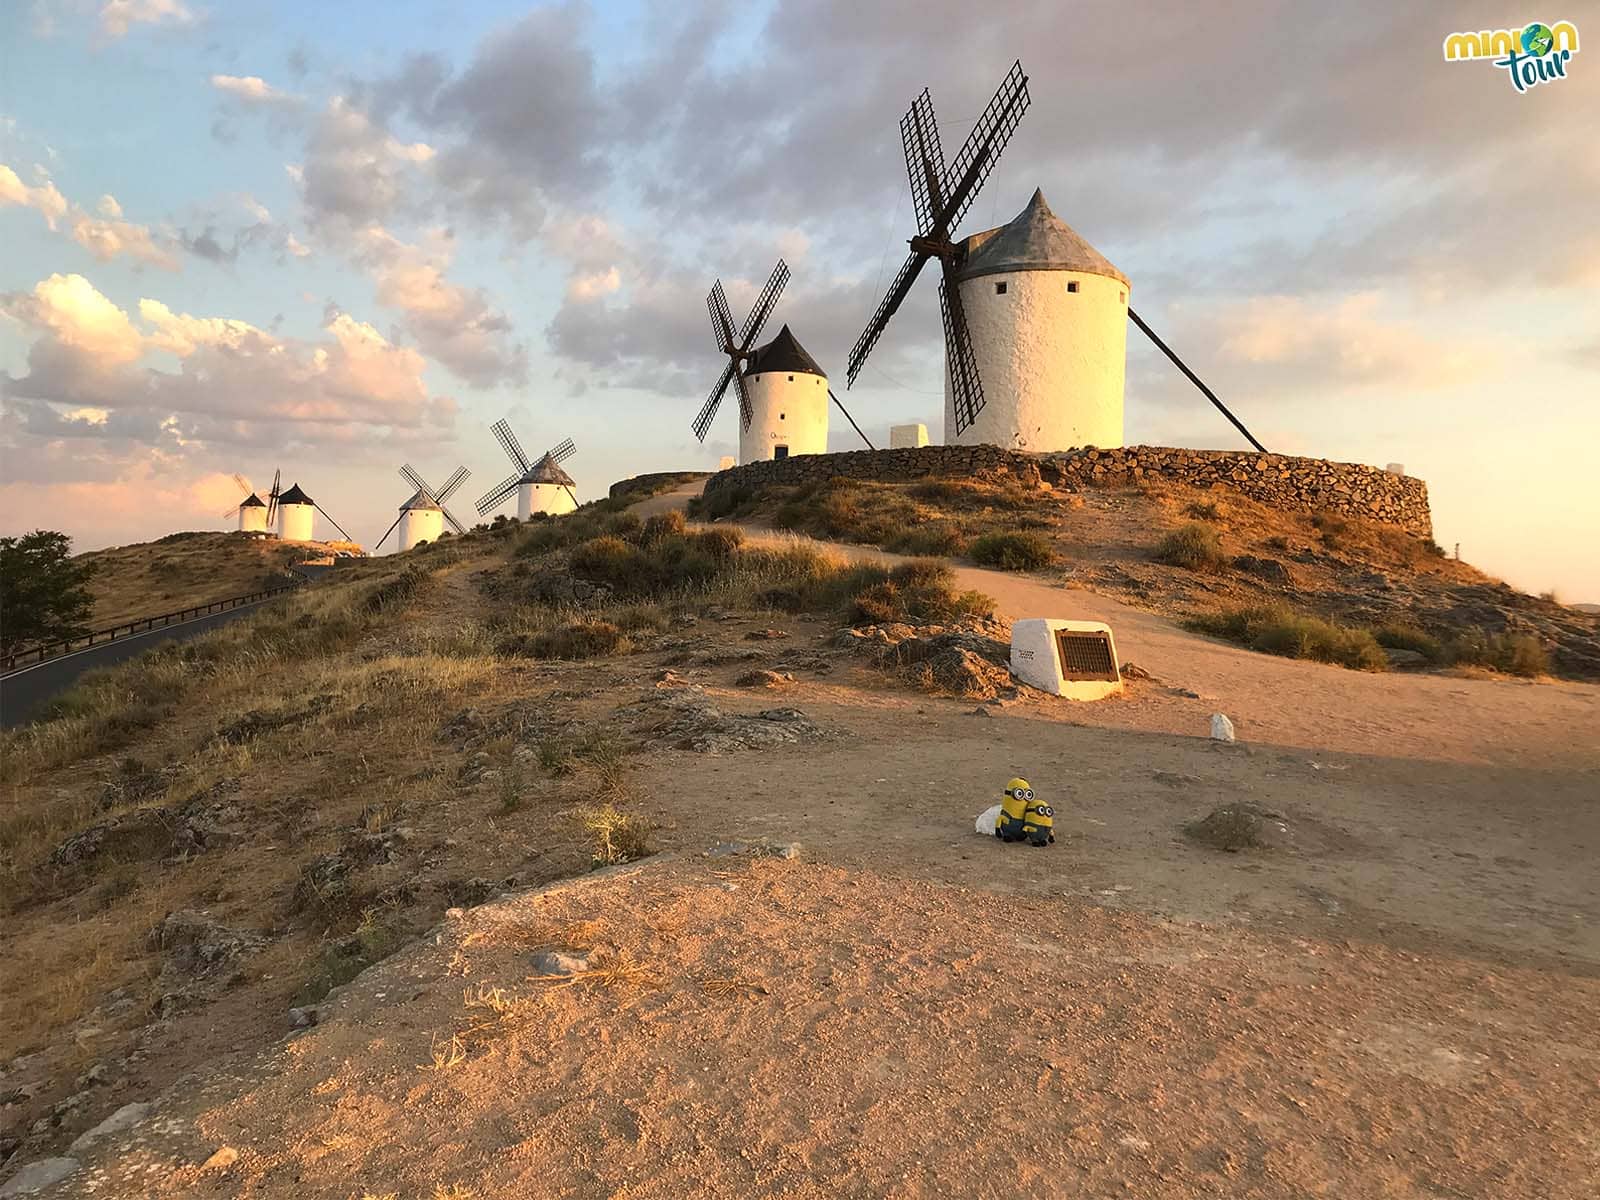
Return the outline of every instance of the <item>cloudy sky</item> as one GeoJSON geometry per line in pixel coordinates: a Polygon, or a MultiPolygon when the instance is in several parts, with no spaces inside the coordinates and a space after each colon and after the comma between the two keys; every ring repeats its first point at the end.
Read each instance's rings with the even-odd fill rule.
{"type": "MultiPolygon", "coordinates": [[[[1444,34],[1525,22],[1502,4],[1026,2],[795,0],[653,4],[628,0],[234,4],[216,0],[0,0],[0,532],[59,527],[86,549],[185,528],[221,528],[237,471],[262,488],[281,467],[359,540],[374,542],[407,494],[395,470],[407,460],[431,480],[471,467],[458,514],[509,470],[486,426],[507,415],[531,451],[571,435],[584,498],[637,471],[711,466],[738,441],[731,404],[701,446],[688,425],[718,371],[703,296],[720,275],[740,316],[779,254],[795,272],[777,313],[834,375],[904,253],[911,220],[896,122],[927,84],[951,155],[1015,57],[1030,74],[1033,105],[961,233],[1008,220],[1040,185],[1057,212],[1132,278],[1133,302],[1272,449],[1382,465],[1396,460],[1430,483],[1438,540],[1523,587],[1600,601],[1600,142],[1600,50],[1574,55],[1567,78],[1519,95],[1492,65],[1442,61],[1444,34]]],[[[941,366],[934,284],[927,280],[898,315],[847,402],[871,435],[913,419],[939,430],[941,366]]],[[[1207,448],[1242,442],[1134,330],[1129,338],[1128,439],[1207,448]]]]}

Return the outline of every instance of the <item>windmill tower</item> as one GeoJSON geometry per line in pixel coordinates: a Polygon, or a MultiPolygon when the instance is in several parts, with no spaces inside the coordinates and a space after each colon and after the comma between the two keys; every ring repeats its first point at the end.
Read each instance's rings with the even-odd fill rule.
{"type": "Polygon", "coordinates": [[[242,500],[235,506],[230,507],[221,514],[222,518],[237,517],[237,528],[239,532],[265,533],[268,525],[267,505],[251,487],[249,481],[235,473],[232,477],[245,494],[242,500]]]}
{"type": "Polygon", "coordinates": [[[476,508],[480,516],[486,515],[514,491],[518,498],[518,519],[524,521],[536,513],[560,515],[577,509],[574,479],[558,465],[575,452],[576,446],[570,438],[547,451],[535,461],[530,462],[506,420],[502,419],[491,428],[515,468],[515,472],[478,500],[476,508]]]}
{"type": "Polygon", "coordinates": [[[432,489],[409,464],[404,464],[398,473],[417,490],[399,509],[399,515],[373,549],[379,549],[394,529],[399,528],[398,548],[400,552],[408,551],[420,543],[437,541],[447,520],[457,534],[466,532],[464,528],[445,506],[445,501],[459,489],[471,472],[463,466],[457,469],[440,489],[432,489]]]}
{"type": "Polygon", "coordinates": [[[952,378],[946,375],[944,437],[946,444],[991,444],[1019,450],[1049,451],[1088,446],[1110,448],[1124,445],[1124,398],[1129,282],[1123,274],[1050,210],[1041,190],[1036,190],[1026,208],[1008,224],[966,238],[957,247],[954,274],[966,317],[978,376],[986,383],[992,400],[963,425],[956,415],[957,394],[952,378]]]}
{"type": "Polygon", "coordinates": [[[752,348],[790,276],[786,264],[780,259],[737,335],[720,279],[715,284],[707,300],[717,346],[730,360],[691,427],[702,443],[730,382],[735,384],[740,404],[740,463],[827,452],[829,390],[826,374],[785,325],[774,339],[760,347],[752,348]]]}
{"type": "Polygon", "coordinates": [[[279,539],[286,541],[314,541],[314,515],[319,512],[336,528],[346,541],[352,541],[349,536],[297,483],[275,497],[279,539]]]}
{"type": "Polygon", "coordinates": [[[944,441],[948,444],[988,444],[1033,451],[1123,445],[1127,319],[1135,323],[1259,452],[1265,448],[1130,306],[1128,278],[1053,213],[1040,190],[1011,223],[954,242],[953,235],[1029,105],[1028,81],[1017,61],[947,169],[929,94],[925,88],[900,124],[917,223],[909,257],[848,357],[850,385],[930,256],[942,262],[940,297],[946,347],[944,441]]]}

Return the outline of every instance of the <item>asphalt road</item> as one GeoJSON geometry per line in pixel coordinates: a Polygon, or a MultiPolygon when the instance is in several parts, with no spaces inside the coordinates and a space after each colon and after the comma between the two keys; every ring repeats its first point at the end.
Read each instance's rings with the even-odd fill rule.
{"type": "Polygon", "coordinates": [[[0,678],[0,728],[12,728],[27,722],[53,698],[67,688],[85,671],[126,661],[165,641],[190,639],[253,611],[273,598],[117,639],[23,668],[0,678]]]}

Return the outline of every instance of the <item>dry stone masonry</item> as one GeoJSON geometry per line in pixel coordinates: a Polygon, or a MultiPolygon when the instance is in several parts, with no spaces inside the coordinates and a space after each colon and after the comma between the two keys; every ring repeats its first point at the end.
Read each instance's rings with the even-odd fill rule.
{"type": "Polygon", "coordinates": [[[1092,448],[1045,454],[1017,452],[990,445],[950,445],[804,456],[751,463],[719,472],[706,481],[706,494],[725,488],[756,489],[774,485],[801,486],[836,477],[885,482],[903,482],[933,477],[1008,473],[1026,483],[1043,483],[1068,490],[1161,481],[1202,489],[1220,487],[1283,510],[1327,513],[1388,523],[1423,537],[1432,536],[1431,518],[1425,482],[1365,465],[1243,451],[1215,451],[1143,446],[1100,450],[1092,448]]]}

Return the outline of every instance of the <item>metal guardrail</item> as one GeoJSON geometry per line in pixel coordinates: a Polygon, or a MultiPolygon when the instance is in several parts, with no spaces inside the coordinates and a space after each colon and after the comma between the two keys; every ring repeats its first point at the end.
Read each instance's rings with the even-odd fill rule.
{"type": "Polygon", "coordinates": [[[251,604],[305,586],[302,580],[279,587],[190,607],[182,610],[140,619],[110,628],[21,650],[0,658],[0,673],[10,672],[22,666],[28,666],[83,649],[195,618],[251,604]]]}

